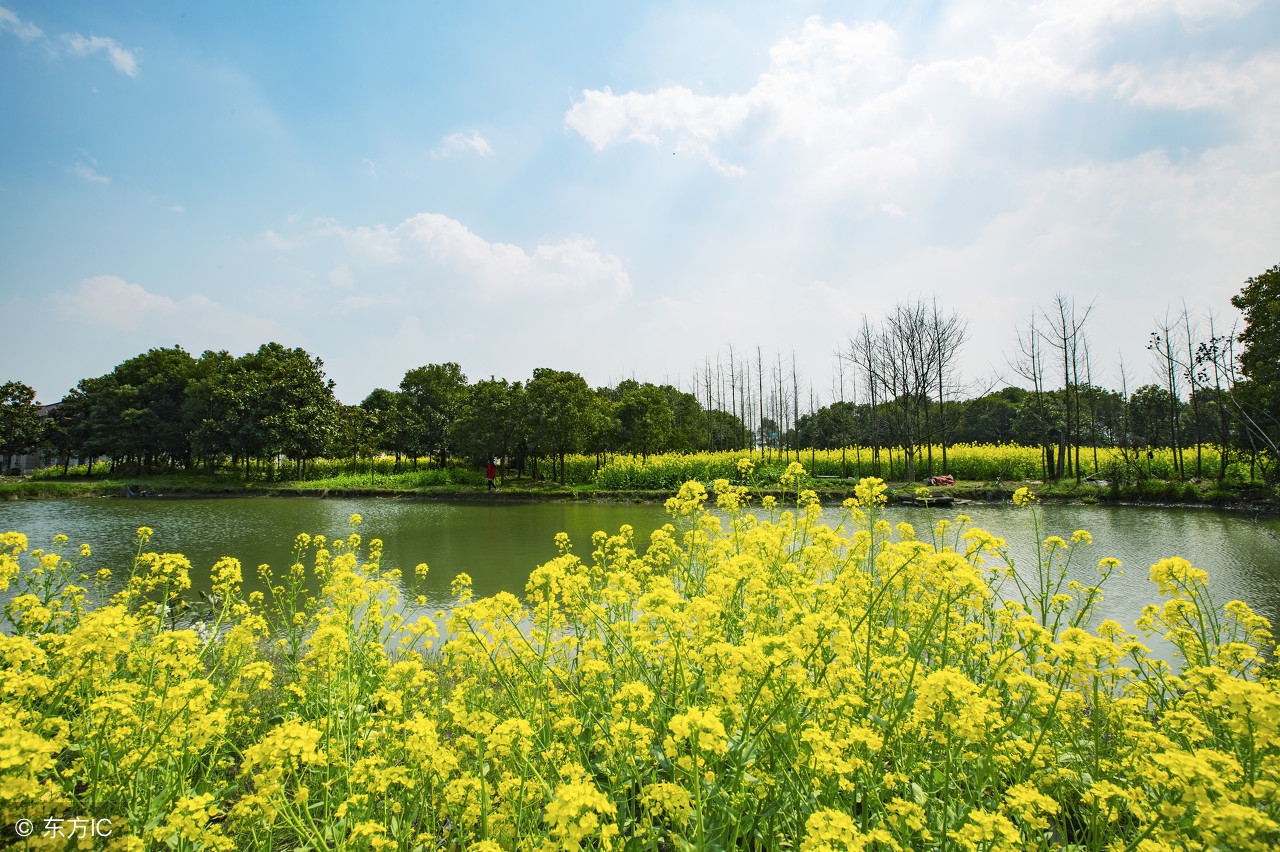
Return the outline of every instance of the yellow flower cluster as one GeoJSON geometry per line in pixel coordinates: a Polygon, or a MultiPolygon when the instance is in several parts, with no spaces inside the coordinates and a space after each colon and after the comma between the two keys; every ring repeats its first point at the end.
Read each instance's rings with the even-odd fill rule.
{"type": "Polygon", "coordinates": [[[558,556],[532,572],[523,600],[507,593],[474,600],[469,576],[458,575],[446,636],[437,636],[437,620],[406,610],[426,572],[384,570],[378,539],[302,535],[279,578],[263,565],[264,592],[243,598],[240,563],[224,558],[210,572],[216,594],[199,628],[173,613],[191,582],[185,558],[148,551],[145,527],[130,575],[85,588],[76,558],[33,550],[17,532],[0,536],[0,577],[11,589],[0,634],[0,822],[89,814],[112,820],[114,849],[536,850],[722,848],[826,850],[1269,849],[1280,846],[1280,686],[1261,676],[1271,627],[1240,601],[1214,606],[1203,573],[1181,559],[1158,561],[1151,575],[1166,601],[1145,610],[1138,626],[1175,644],[1180,664],[1165,663],[1113,620],[1093,626],[1093,610],[1115,561],[1102,559],[1095,587],[1064,581],[1073,552],[1091,543],[1086,531],[1044,538],[1033,565],[1011,565],[1005,541],[958,518],[921,531],[884,519],[884,482],[864,479],[833,526],[794,469],[787,503],[763,499],[756,515],[744,485],[716,482],[717,515],[708,511],[706,488],[690,482],[667,505],[673,519],[640,548],[630,527],[595,535],[584,558],[561,536],[558,556]]]}
{"type": "MultiPolygon", "coordinates": [[[[850,446],[844,449],[781,452],[773,450],[763,457],[758,450],[659,454],[642,457],[614,455],[601,467],[594,455],[568,457],[565,461],[570,481],[581,483],[593,481],[610,490],[652,489],[672,490],[691,478],[707,484],[721,477],[739,484],[777,484],[797,458],[811,476],[858,478],[871,475],[895,482],[906,479],[907,459],[903,447],[879,448],[850,446]]],[[[1007,483],[1046,479],[1042,447],[1011,444],[952,444],[947,447],[947,470],[942,470],[942,447],[915,447],[916,477],[948,472],[959,480],[992,482],[999,480],[1007,483]]],[[[1143,478],[1181,480],[1177,460],[1170,448],[1153,448],[1152,455],[1111,447],[1097,448],[1097,470],[1129,470],[1143,478]]],[[[1220,463],[1218,449],[1207,445],[1201,447],[1204,470],[1217,470],[1220,463]]],[[[1094,471],[1092,457],[1082,465],[1089,471],[1094,471]]]]}

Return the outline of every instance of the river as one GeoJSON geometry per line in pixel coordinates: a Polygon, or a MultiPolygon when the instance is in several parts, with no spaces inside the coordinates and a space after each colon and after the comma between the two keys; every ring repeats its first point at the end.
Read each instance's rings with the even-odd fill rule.
{"type": "MultiPolygon", "coordinates": [[[[126,569],[134,550],[134,531],[143,524],[156,530],[150,546],[159,551],[184,553],[192,562],[195,587],[207,586],[207,569],[221,556],[235,556],[245,565],[246,588],[255,588],[254,567],[265,562],[278,571],[288,567],[293,538],[300,532],[347,535],[350,514],[362,514],[361,536],[385,541],[384,567],[398,567],[408,574],[422,561],[431,567],[423,589],[433,608],[448,601],[450,580],[463,570],[472,576],[476,596],[508,591],[521,595],[529,570],[555,556],[554,534],[568,532],[576,553],[589,560],[592,532],[632,524],[641,550],[651,531],[668,520],[657,505],[574,502],[518,503],[453,503],[384,499],[250,498],[125,500],[110,498],[58,501],[0,503],[0,529],[27,533],[33,547],[47,547],[56,533],[69,535],[71,549],[85,541],[94,550],[86,568],[126,569]]],[[[1280,620],[1280,519],[1201,509],[1043,505],[1036,508],[1041,538],[1086,529],[1093,535],[1093,546],[1073,556],[1072,577],[1088,583],[1100,557],[1120,558],[1125,573],[1108,581],[1100,616],[1113,618],[1130,627],[1144,605],[1160,600],[1148,576],[1149,565],[1166,556],[1183,556],[1210,574],[1210,589],[1218,604],[1240,598],[1275,624],[1280,620]]],[[[1005,538],[1018,565],[1034,560],[1035,536],[1031,511],[1010,506],[972,504],[956,510],[889,508],[890,522],[909,521],[925,539],[933,522],[965,512],[974,524],[1005,538]]],[[[839,510],[827,510],[833,523],[839,510]]]]}

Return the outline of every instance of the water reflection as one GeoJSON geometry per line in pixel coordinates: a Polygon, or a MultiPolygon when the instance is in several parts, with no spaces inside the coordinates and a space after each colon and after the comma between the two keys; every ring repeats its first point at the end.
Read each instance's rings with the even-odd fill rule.
{"type": "MultiPolygon", "coordinates": [[[[222,555],[242,560],[247,590],[258,587],[255,566],[267,562],[278,574],[289,566],[293,537],[300,532],[347,535],[349,515],[362,514],[361,536],[385,541],[384,568],[398,568],[408,577],[420,561],[431,566],[426,580],[412,591],[427,596],[429,610],[448,602],[450,580],[463,570],[471,576],[476,597],[507,591],[522,596],[529,571],[555,555],[554,534],[567,531],[579,556],[588,559],[594,530],[616,532],[623,523],[633,525],[639,550],[646,545],[650,532],[668,520],[661,507],[653,505],[576,503],[458,504],[387,499],[353,500],[254,498],[125,500],[105,499],[0,504],[0,528],[26,532],[33,547],[47,547],[54,534],[67,533],[73,546],[88,541],[95,551],[89,567],[126,570],[134,550],[134,530],[143,524],[155,529],[152,548],[186,554],[195,568],[192,581],[207,588],[207,569],[222,555]]],[[[1211,593],[1218,605],[1238,597],[1276,625],[1280,618],[1280,521],[1210,510],[1041,505],[1037,510],[1040,540],[1051,534],[1068,538],[1075,529],[1090,530],[1094,544],[1073,558],[1071,578],[1091,585],[1100,557],[1120,558],[1125,574],[1109,580],[1098,617],[1113,618],[1130,628],[1143,605],[1159,601],[1147,569],[1159,559],[1179,554],[1209,573],[1211,593]]],[[[889,508],[890,522],[909,521],[926,541],[935,522],[963,512],[977,525],[1005,538],[1018,566],[1034,565],[1037,538],[1031,511],[1010,506],[969,505],[957,510],[889,508]]],[[[840,510],[828,509],[826,517],[835,523],[840,510]]]]}

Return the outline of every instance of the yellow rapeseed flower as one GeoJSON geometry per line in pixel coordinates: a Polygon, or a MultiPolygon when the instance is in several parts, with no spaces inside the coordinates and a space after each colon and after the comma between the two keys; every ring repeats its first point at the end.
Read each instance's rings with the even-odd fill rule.
{"type": "Polygon", "coordinates": [[[1016,506],[1025,507],[1039,501],[1027,486],[1017,488],[1012,496],[1012,501],[1016,506]]]}

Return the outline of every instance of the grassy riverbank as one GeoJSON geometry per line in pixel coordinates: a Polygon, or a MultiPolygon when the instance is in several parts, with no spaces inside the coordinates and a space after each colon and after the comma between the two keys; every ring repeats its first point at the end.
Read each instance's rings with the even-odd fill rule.
{"type": "MultiPolygon", "coordinates": [[[[921,483],[908,481],[903,453],[854,448],[843,451],[806,451],[799,454],[728,452],[652,455],[645,459],[624,454],[607,456],[569,455],[561,472],[545,462],[521,475],[508,468],[497,493],[490,492],[482,471],[454,458],[443,465],[425,458],[416,463],[387,457],[360,461],[324,459],[310,461],[303,467],[226,467],[214,473],[199,471],[147,472],[132,463],[88,477],[86,468],[48,469],[27,477],[0,480],[0,500],[72,499],[89,497],[250,495],[328,497],[394,497],[420,499],[519,501],[524,500],[598,500],[628,502],[662,502],[683,483],[694,479],[710,489],[718,479],[780,497],[784,475],[797,458],[806,471],[805,482],[829,506],[850,497],[860,476],[875,475],[888,481],[891,501],[913,503],[921,483]]],[[[1197,457],[1185,456],[1181,469],[1171,450],[1126,454],[1116,449],[1100,450],[1080,463],[1089,476],[1047,480],[1040,449],[1010,445],[957,445],[947,448],[946,469],[958,479],[957,485],[930,489],[933,496],[984,502],[1007,502],[1016,488],[1027,485],[1042,499],[1053,502],[1122,505],[1202,505],[1256,511],[1280,511],[1280,493],[1256,479],[1256,470],[1233,456],[1221,483],[1213,473],[1221,468],[1217,450],[1206,449],[1197,457]]],[[[926,479],[924,471],[944,469],[940,446],[917,456],[917,481],[926,479]]]]}
{"type": "MultiPolygon", "coordinates": [[[[0,478],[0,500],[45,500],[95,498],[227,496],[374,497],[422,499],[510,501],[543,500],[595,500],[625,502],[663,502],[675,492],[675,488],[645,487],[646,481],[604,476],[563,485],[546,479],[508,477],[496,493],[489,490],[481,473],[463,468],[395,473],[356,474],[346,473],[306,480],[272,480],[261,477],[246,480],[240,475],[226,472],[214,475],[186,472],[125,476],[46,475],[0,478]]],[[[1151,478],[1132,483],[1081,481],[1071,478],[1058,481],[1019,480],[1015,481],[960,480],[953,486],[929,488],[931,496],[979,502],[1008,502],[1016,488],[1027,486],[1045,502],[1114,505],[1174,505],[1207,506],[1266,512],[1280,511],[1280,492],[1261,483],[1171,480],[1151,478]]],[[[829,475],[806,478],[806,486],[816,492],[824,504],[837,504],[853,494],[856,478],[829,475]]],[[[921,483],[889,482],[889,499],[898,503],[915,503],[921,483]]],[[[780,496],[777,474],[755,478],[758,492],[780,496]]],[[[710,489],[714,478],[698,478],[710,489]]],[[[736,476],[729,480],[741,485],[736,476]]]]}

